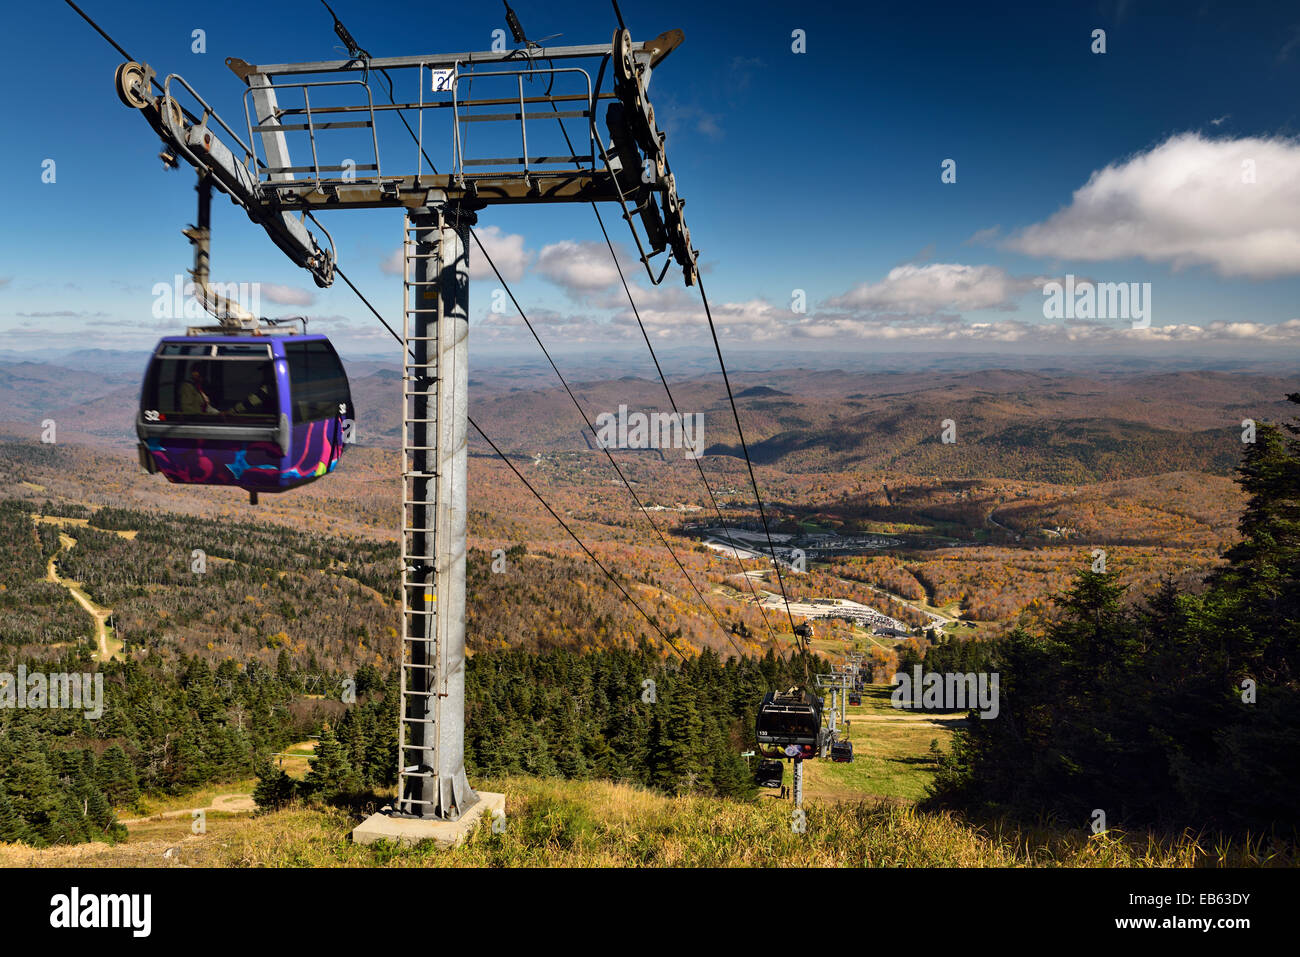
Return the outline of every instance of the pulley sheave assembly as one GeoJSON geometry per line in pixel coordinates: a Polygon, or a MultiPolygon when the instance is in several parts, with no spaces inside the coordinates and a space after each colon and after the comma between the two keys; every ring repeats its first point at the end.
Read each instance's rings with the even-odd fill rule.
{"type": "Polygon", "coordinates": [[[616,99],[606,110],[606,121],[619,170],[615,171],[609,151],[602,149],[623,201],[624,213],[652,283],[661,282],[668,265],[656,276],[649,259],[670,248],[674,260],[682,267],[686,285],[693,285],[697,274],[696,251],[691,247],[689,230],[681,213],[685,202],[678,194],[665,149],[666,134],[657,127],[654,110],[646,93],[653,66],[682,40],[679,30],[664,35],[636,50],[626,28],[614,33],[612,58],[616,99]],[[645,245],[633,222],[633,215],[640,219],[646,240],[645,245]]]}

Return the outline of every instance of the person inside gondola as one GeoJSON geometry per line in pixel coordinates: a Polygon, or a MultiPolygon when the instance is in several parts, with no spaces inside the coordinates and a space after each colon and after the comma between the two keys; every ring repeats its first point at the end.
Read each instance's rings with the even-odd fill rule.
{"type": "Polygon", "coordinates": [[[217,411],[211,402],[206,390],[206,384],[201,366],[196,365],[191,368],[188,379],[182,383],[180,394],[180,410],[182,414],[190,415],[201,414],[212,414],[217,411]]]}
{"type": "Polygon", "coordinates": [[[233,405],[228,411],[240,415],[247,415],[270,412],[273,389],[270,377],[270,368],[269,364],[263,374],[263,380],[259,387],[243,399],[233,405]]]}

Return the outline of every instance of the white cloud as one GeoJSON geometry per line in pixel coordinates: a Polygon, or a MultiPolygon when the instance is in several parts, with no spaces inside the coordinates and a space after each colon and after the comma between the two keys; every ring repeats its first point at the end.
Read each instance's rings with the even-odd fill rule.
{"type": "MultiPolygon", "coordinates": [[[[1226,345],[1300,348],[1300,318],[1274,324],[1247,322],[1214,322],[1206,325],[1178,324],[1140,329],[1090,321],[1028,322],[1017,318],[968,324],[956,316],[918,318],[906,316],[866,317],[827,313],[798,316],[762,300],[712,305],[719,336],[734,344],[780,347],[852,348],[852,343],[884,343],[892,346],[955,347],[978,344],[1048,348],[1089,345],[1120,349],[1161,343],[1218,347],[1226,345]]],[[[560,336],[567,345],[585,342],[641,342],[641,337],[630,314],[607,321],[583,314],[549,313],[534,319],[535,325],[549,327],[547,338],[560,336]]],[[[642,308],[642,318],[654,345],[707,346],[709,334],[704,316],[691,309],[642,308]]],[[[530,341],[520,322],[489,315],[476,333],[497,340],[530,341]]]]}
{"type": "Polygon", "coordinates": [[[863,282],[827,303],[833,308],[918,315],[930,315],[937,312],[1012,308],[1015,299],[1041,282],[1031,277],[1014,277],[997,266],[932,263],[927,265],[906,264],[893,268],[883,280],[875,283],[863,282]]]}
{"type": "Polygon", "coordinates": [[[697,104],[683,104],[671,96],[665,96],[656,106],[656,124],[666,134],[669,143],[693,133],[697,133],[716,141],[723,139],[725,133],[721,124],[722,114],[705,108],[697,104]]]}
{"type": "MultiPolygon", "coordinates": [[[[475,229],[479,239],[507,282],[515,282],[522,278],[534,254],[524,248],[525,239],[523,235],[504,233],[497,225],[475,229]]],[[[495,274],[476,242],[470,237],[469,244],[469,275],[471,280],[496,279],[495,274]]],[[[380,263],[380,271],[386,275],[399,276],[403,275],[403,250],[399,246],[380,263]]]]}
{"type": "MultiPolygon", "coordinates": [[[[524,237],[519,234],[506,234],[497,225],[475,230],[481,242],[506,281],[512,282],[521,280],[534,255],[524,248],[524,237]]],[[[469,255],[470,265],[469,274],[471,279],[495,278],[495,274],[475,242],[471,237],[469,255]]]]}
{"type": "Polygon", "coordinates": [[[271,283],[261,283],[259,287],[262,297],[271,302],[286,305],[311,305],[315,300],[315,294],[307,289],[271,283]]]}
{"type": "Polygon", "coordinates": [[[1154,148],[1093,173],[1088,182],[1074,193],[1071,203],[1046,220],[1023,229],[1005,242],[1006,247],[1029,255],[1093,261],[1139,257],[1179,268],[1207,264],[1225,276],[1264,278],[1300,273],[1300,139],[1272,138],[1208,139],[1195,132],[1174,136],[1154,148]],[[1243,182],[1243,172],[1252,168],[1255,182],[1243,182]]]}
{"type": "MultiPolygon", "coordinates": [[[[626,305],[626,295],[622,289],[618,270],[605,242],[564,240],[543,247],[537,259],[537,268],[540,273],[574,297],[582,297],[609,289],[617,289],[617,295],[611,302],[612,306],[626,305]]],[[[624,271],[628,271],[635,262],[616,245],[624,271]]]]}
{"type": "Polygon", "coordinates": [[[977,244],[990,243],[999,238],[1000,234],[1000,225],[994,225],[994,226],[978,230],[967,239],[964,243],[973,245],[977,244]]]}

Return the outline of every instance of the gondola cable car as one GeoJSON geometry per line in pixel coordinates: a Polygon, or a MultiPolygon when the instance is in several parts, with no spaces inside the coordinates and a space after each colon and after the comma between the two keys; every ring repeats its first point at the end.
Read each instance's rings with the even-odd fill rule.
{"type": "Polygon", "coordinates": [[[766,757],[780,758],[797,756],[802,759],[815,758],[822,741],[822,715],[823,703],[820,697],[795,687],[783,692],[768,692],[762,700],[756,718],[756,735],[759,751],[766,757]],[[797,749],[793,755],[787,748],[797,749]]]}
{"type": "Polygon", "coordinates": [[[758,764],[755,774],[755,781],[760,787],[771,788],[780,788],[784,782],[784,763],[779,760],[763,760],[758,764]]]}
{"type": "MultiPolygon", "coordinates": [[[[756,735],[759,752],[768,757],[791,757],[800,760],[816,757],[824,741],[822,722],[823,701],[821,697],[796,686],[784,692],[768,692],[761,701],[756,718],[756,735]]],[[[811,624],[805,621],[793,627],[796,644],[802,654],[806,682],[809,677],[809,645],[814,634],[811,624]]]]}
{"type": "Polygon", "coordinates": [[[141,465],[151,473],[161,473],[172,483],[234,486],[247,490],[255,504],[258,492],[280,492],[303,485],[333,471],[341,457],[353,411],[349,385],[341,362],[326,336],[305,334],[305,322],[302,334],[285,333],[279,326],[262,326],[252,332],[198,332],[194,335],[164,337],[155,349],[144,378],[136,425],[141,465]]]}
{"type": "Polygon", "coordinates": [[[197,298],[219,325],[189,328],[186,335],[164,337],[157,345],[144,375],[136,424],[140,464],[151,474],[161,473],[172,483],[230,486],[246,489],[254,505],[260,492],[280,492],[306,484],[333,471],[341,458],[354,414],[348,380],[339,357],[326,336],[306,334],[306,319],[283,321],[260,319],[214,290],[208,281],[210,187],[200,180],[199,225],[183,231],[196,248],[193,276],[197,298]],[[301,331],[295,331],[290,322],[300,322],[301,331]]]}

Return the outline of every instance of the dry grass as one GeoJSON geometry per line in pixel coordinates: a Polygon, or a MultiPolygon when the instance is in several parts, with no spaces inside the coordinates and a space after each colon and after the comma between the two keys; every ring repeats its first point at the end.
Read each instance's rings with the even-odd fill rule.
{"type": "Polygon", "coordinates": [[[207,836],[188,836],[184,821],[175,822],[176,833],[153,831],[116,848],[95,845],[40,851],[0,846],[0,863],[9,866],[123,866],[304,867],[501,866],[524,867],[791,867],[956,867],[1167,867],[1291,865],[1296,859],[1294,846],[1267,847],[1263,842],[1223,844],[1201,835],[1171,839],[1111,832],[1104,835],[1015,826],[1003,821],[979,827],[950,814],[922,812],[897,802],[807,803],[805,833],[793,831],[789,802],[742,803],[703,797],[671,798],[621,784],[511,778],[476,783],[482,788],[507,794],[507,829],[496,835],[486,820],[464,846],[450,851],[433,847],[355,846],[348,836],[357,819],[342,811],[295,808],[252,818],[210,816],[207,836]]]}

